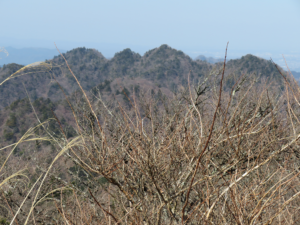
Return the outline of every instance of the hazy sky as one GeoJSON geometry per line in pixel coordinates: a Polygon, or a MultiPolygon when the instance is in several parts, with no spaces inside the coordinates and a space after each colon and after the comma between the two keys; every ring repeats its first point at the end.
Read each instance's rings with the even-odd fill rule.
{"type": "Polygon", "coordinates": [[[227,41],[229,41],[229,53],[236,54],[243,52],[262,54],[278,53],[293,54],[300,53],[300,0],[196,0],[69,0],[25,0],[0,0],[1,11],[0,16],[1,25],[0,40],[0,46],[25,47],[37,47],[54,48],[53,42],[57,43],[58,47],[66,50],[80,46],[93,47],[101,51],[118,51],[128,47],[140,53],[163,44],[167,44],[174,48],[182,50],[191,55],[196,55],[200,53],[205,53],[223,56],[227,41]]]}

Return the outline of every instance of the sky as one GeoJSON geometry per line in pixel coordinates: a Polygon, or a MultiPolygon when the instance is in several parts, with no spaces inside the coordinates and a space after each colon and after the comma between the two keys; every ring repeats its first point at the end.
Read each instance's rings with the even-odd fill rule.
{"type": "Polygon", "coordinates": [[[15,48],[36,47],[54,49],[54,41],[60,49],[69,50],[78,47],[96,48],[107,57],[112,57],[114,53],[130,47],[133,51],[143,54],[147,51],[163,44],[167,44],[176,49],[181,50],[193,58],[201,54],[214,57],[224,57],[226,44],[229,40],[228,58],[235,58],[248,53],[265,58],[272,58],[283,61],[281,54],[284,54],[290,66],[300,70],[300,0],[209,0],[106,0],[50,0],[0,0],[1,11],[0,16],[1,25],[0,40],[0,47],[6,47],[10,46],[15,48]]]}

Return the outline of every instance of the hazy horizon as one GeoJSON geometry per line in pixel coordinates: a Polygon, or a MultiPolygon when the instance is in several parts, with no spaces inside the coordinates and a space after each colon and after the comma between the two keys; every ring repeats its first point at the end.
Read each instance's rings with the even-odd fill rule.
{"type": "MultiPolygon", "coordinates": [[[[0,66],[10,63],[16,63],[26,65],[38,61],[42,61],[50,59],[59,54],[57,50],[54,48],[27,47],[23,48],[21,47],[17,48],[9,46],[5,47],[10,57],[6,57],[6,52],[0,52],[0,66]],[[31,55],[25,55],[29,53],[31,55]]],[[[229,48],[227,60],[237,59],[247,54],[251,54],[268,60],[272,58],[274,62],[280,65],[281,67],[286,68],[283,56],[279,53],[261,52],[252,53],[248,52],[244,52],[240,51],[232,52],[229,48]]],[[[210,51],[188,52],[182,51],[193,59],[203,54],[206,57],[211,57],[216,59],[220,58],[224,59],[225,47],[223,52],[210,51]]],[[[299,61],[299,57],[292,54],[284,54],[284,56],[287,61],[289,68],[294,71],[300,72],[299,61]]],[[[126,49],[126,47],[117,49],[117,46],[115,46],[110,49],[106,46],[102,52],[101,49],[93,48],[95,49],[103,54],[103,56],[109,59],[113,57],[116,53],[126,49]],[[111,50],[114,49],[115,51],[111,50]]],[[[129,48],[133,51],[138,53],[141,55],[154,48],[145,49],[140,51],[135,49],[129,48]]],[[[73,49],[61,49],[60,47],[60,51],[64,53],[71,50],[73,49]]],[[[87,47],[85,46],[79,46],[77,47],[87,47]]],[[[183,50],[179,49],[175,49],[178,50],[183,50]]]]}
{"type": "Polygon", "coordinates": [[[246,54],[252,54],[269,60],[271,56],[275,62],[284,67],[284,61],[281,54],[285,55],[289,66],[300,71],[300,32],[298,28],[300,23],[300,0],[287,0],[283,3],[278,0],[272,0],[261,1],[257,0],[249,1],[229,0],[202,1],[188,0],[184,1],[174,0],[157,1],[159,0],[146,1],[134,0],[120,1],[88,0],[84,2],[76,0],[72,1],[68,0],[64,1],[52,0],[51,2],[34,0],[23,1],[19,0],[11,1],[0,0],[0,6],[2,10],[0,17],[2,24],[0,38],[0,47],[27,48],[40,48],[55,49],[54,41],[59,49],[68,50],[79,47],[95,48],[108,58],[112,57],[115,53],[127,48],[142,54],[149,50],[165,44],[182,51],[193,58],[202,55],[209,57],[224,57],[226,44],[229,40],[228,58],[238,58],[246,54]]]}

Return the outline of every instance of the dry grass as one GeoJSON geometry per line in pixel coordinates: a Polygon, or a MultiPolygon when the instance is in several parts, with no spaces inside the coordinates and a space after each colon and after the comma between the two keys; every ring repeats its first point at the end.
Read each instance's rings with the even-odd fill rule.
{"type": "MultiPolygon", "coordinates": [[[[51,208],[52,221],[47,216],[47,223],[56,224],[299,224],[299,218],[300,173],[299,169],[300,107],[300,90],[296,82],[288,75],[283,75],[286,88],[282,93],[272,82],[260,79],[253,74],[240,76],[229,92],[224,90],[222,84],[225,80],[226,56],[222,70],[213,71],[205,77],[193,88],[191,84],[174,98],[154,98],[148,93],[129,99],[129,106],[119,103],[106,104],[99,95],[92,101],[77,82],[83,94],[75,103],[68,100],[76,122],[78,137],[58,139],[46,132],[39,140],[52,140],[58,148],[57,154],[48,168],[36,181],[23,199],[18,210],[12,209],[12,225],[15,218],[19,218],[19,223],[30,224],[46,221],[47,212],[43,214],[33,213],[36,208],[51,208]],[[63,155],[81,167],[80,173],[71,175],[77,178],[77,184],[67,182],[42,194],[42,189],[49,184],[49,174],[57,162],[63,155]],[[23,204],[33,192],[34,194],[26,208],[23,204]],[[26,212],[23,216],[19,214],[22,206],[26,212]],[[59,198],[52,196],[57,193],[59,198]]],[[[35,140],[36,136],[30,139],[31,129],[16,145],[22,142],[35,140]]],[[[20,173],[16,173],[9,178],[19,177],[20,173]]]]}

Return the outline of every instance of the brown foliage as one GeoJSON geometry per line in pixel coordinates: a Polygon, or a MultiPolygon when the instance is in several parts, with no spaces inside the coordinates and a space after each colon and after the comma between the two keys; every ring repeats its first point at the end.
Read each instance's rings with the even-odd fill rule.
{"type": "MultiPolygon", "coordinates": [[[[215,71],[204,77],[194,89],[191,84],[172,99],[164,97],[155,98],[149,93],[141,93],[137,98],[133,93],[128,99],[130,107],[121,103],[105,104],[99,93],[94,102],[89,99],[78,82],[83,94],[76,102],[69,102],[76,122],[78,137],[60,140],[56,140],[61,149],[46,173],[45,178],[53,164],[61,155],[65,155],[76,163],[79,169],[74,169],[72,175],[77,181],[66,186],[73,191],[64,192],[64,188],[56,189],[61,192],[47,191],[42,196],[38,190],[31,209],[36,208],[45,209],[45,204],[35,205],[37,201],[45,196],[53,196],[53,204],[47,205],[53,220],[60,224],[225,224],[295,224],[299,219],[299,146],[300,131],[299,108],[300,89],[289,76],[283,75],[286,87],[284,93],[269,80],[258,79],[255,75],[243,75],[237,78],[229,91],[223,89],[225,63],[222,71],[215,71]]],[[[42,215],[29,212],[28,221],[36,219],[43,220],[47,212],[42,215]]],[[[40,188],[50,180],[41,179],[40,188]]]]}

